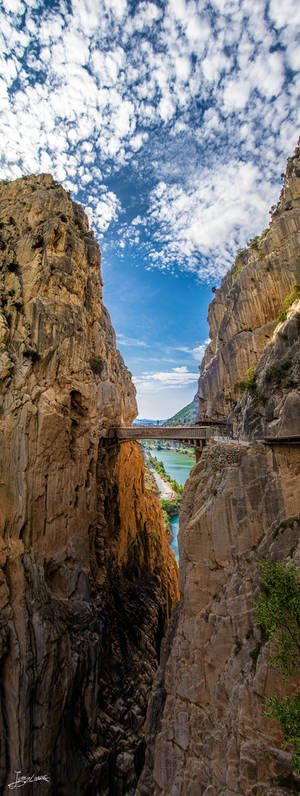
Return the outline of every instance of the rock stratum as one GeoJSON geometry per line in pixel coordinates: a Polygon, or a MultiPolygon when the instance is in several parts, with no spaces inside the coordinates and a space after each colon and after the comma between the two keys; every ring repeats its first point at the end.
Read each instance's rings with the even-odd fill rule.
{"type": "Polygon", "coordinates": [[[115,335],[101,297],[100,253],[83,211],[49,175],[26,177],[0,186],[0,623],[1,706],[0,711],[0,793],[6,793],[18,770],[23,776],[48,775],[51,783],[38,782],[29,786],[33,794],[102,794],[133,794],[144,759],[144,717],[162,637],[177,596],[177,566],[166,539],[157,502],[145,488],[143,463],[138,444],[108,445],[103,436],[108,427],[131,423],[137,412],[134,386],[115,344],[115,335]]]}
{"type": "Polygon", "coordinates": [[[300,281],[300,144],[294,156],[288,160],[284,183],[278,204],[272,208],[272,219],[269,228],[252,240],[247,248],[239,252],[231,269],[224,278],[209,307],[208,318],[210,329],[210,341],[201,364],[199,384],[199,413],[210,416],[227,415],[237,397],[234,384],[246,378],[249,368],[254,369],[273,336],[280,314],[285,308],[285,301],[300,281]]]}
{"type": "Polygon", "coordinates": [[[276,561],[288,561],[300,568],[300,451],[286,438],[300,435],[300,410],[299,292],[300,149],[288,160],[286,176],[279,203],[274,210],[271,228],[244,252],[224,279],[209,309],[211,341],[204,357],[199,380],[200,412],[213,416],[228,414],[240,439],[210,439],[186,484],[181,505],[179,538],[181,599],[174,612],[162,648],[160,668],[156,674],[147,716],[147,746],[145,766],[137,790],[138,796],[286,796],[299,793],[300,781],[291,767],[291,750],[282,748],[279,724],[263,715],[264,699],[273,694],[294,693],[300,686],[299,680],[290,680],[284,685],[277,671],[269,666],[270,646],[254,619],[253,605],[261,580],[259,560],[266,557],[276,561]],[[265,436],[285,438],[287,442],[268,446],[258,440],[265,436]],[[234,384],[243,381],[235,394],[234,384]]]}

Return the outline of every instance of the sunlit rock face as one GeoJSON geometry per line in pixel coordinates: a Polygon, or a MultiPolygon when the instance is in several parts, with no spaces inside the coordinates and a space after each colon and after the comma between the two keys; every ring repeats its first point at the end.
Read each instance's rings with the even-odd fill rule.
{"type": "Polygon", "coordinates": [[[300,150],[298,146],[295,156],[288,160],[285,179],[278,204],[273,213],[269,231],[265,232],[246,249],[241,254],[222,281],[221,285],[209,307],[208,314],[211,341],[205,353],[201,366],[199,385],[199,413],[213,416],[228,414],[236,397],[234,387],[235,383],[245,378],[246,371],[256,363],[271,340],[286,298],[290,294],[295,283],[300,283],[300,150]]]}
{"type": "Polygon", "coordinates": [[[181,506],[179,539],[181,600],[175,610],[162,648],[161,663],[155,679],[147,715],[147,743],[145,764],[137,790],[137,796],[280,796],[299,792],[300,780],[292,771],[290,749],[283,750],[278,723],[263,716],[264,699],[273,694],[294,693],[300,683],[294,679],[284,684],[278,672],[269,666],[270,647],[255,621],[253,606],[261,581],[259,559],[266,557],[300,566],[300,493],[299,489],[300,459],[299,447],[288,438],[300,436],[300,372],[299,329],[300,307],[297,269],[299,265],[300,164],[298,155],[289,160],[285,183],[270,231],[243,255],[241,271],[233,279],[234,268],[225,278],[209,310],[212,340],[206,352],[199,382],[200,411],[211,415],[229,413],[236,439],[210,440],[186,483],[181,506]],[[246,369],[255,361],[250,387],[241,395],[232,393],[234,382],[243,379],[246,369]],[[282,440],[271,447],[260,441],[265,435],[282,440]],[[285,313],[278,323],[278,315],[283,309],[285,313]],[[283,307],[287,295],[289,306],[283,307]]]}
{"type": "Polygon", "coordinates": [[[133,794],[144,755],[143,722],[162,635],[177,597],[177,567],[165,537],[157,502],[144,487],[143,461],[137,443],[109,447],[102,434],[112,426],[131,423],[136,414],[135,388],[115,344],[115,336],[108,313],[101,301],[100,253],[83,211],[48,174],[23,178],[0,186],[0,546],[1,665],[2,693],[0,720],[1,735],[0,780],[3,787],[14,781],[16,770],[25,775],[47,774],[51,779],[47,792],[53,794],[133,794]]]}

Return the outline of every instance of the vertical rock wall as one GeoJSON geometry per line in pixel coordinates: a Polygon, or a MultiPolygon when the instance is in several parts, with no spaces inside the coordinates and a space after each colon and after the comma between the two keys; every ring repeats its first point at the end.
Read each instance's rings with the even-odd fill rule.
{"type": "Polygon", "coordinates": [[[156,676],[148,709],[146,761],[137,792],[138,796],[280,796],[299,793],[300,780],[291,769],[291,750],[283,751],[278,724],[263,715],[264,699],[272,694],[293,693],[300,684],[295,679],[284,685],[277,672],[268,665],[270,648],[255,621],[253,605],[261,580],[259,561],[263,556],[278,561],[289,561],[300,568],[300,459],[299,446],[287,442],[268,447],[257,441],[266,435],[277,438],[300,437],[299,260],[300,178],[300,147],[288,162],[285,182],[270,228],[241,255],[223,281],[209,309],[211,342],[204,355],[199,382],[200,414],[228,414],[241,440],[209,441],[187,481],[181,505],[179,539],[181,600],[174,613],[162,650],[160,668],[156,676]],[[251,383],[242,396],[234,393],[234,382],[245,379],[251,383]],[[285,309],[285,313],[278,323],[278,312],[285,309]],[[253,366],[252,374],[245,375],[248,366],[253,366]],[[283,302],[289,294],[288,308],[283,302]]]}
{"type": "Polygon", "coordinates": [[[228,414],[236,397],[234,390],[235,383],[245,378],[246,371],[257,363],[266,346],[270,342],[286,297],[290,294],[294,284],[300,281],[300,146],[298,146],[295,155],[288,160],[284,184],[279,201],[273,212],[270,228],[243,250],[226,276],[209,307],[208,314],[211,341],[202,360],[199,383],[199,413],[213,416],[228,414]]]}
{"type": "Polygon", "coordinates": [[[0,793],[5,793],[17,770],[24,775],[48,774],[52,782],[33,785],[33,793],[68,794],[132,794],[143,762],[143,724],[149,690],[156,665],[161,638],[177,595],[177,567],[166,541],[157,503],[145,489],[142,457],[136,444],[108,447],[102,435],[108,427],[131,422],[136,414],[135,392],[130,376],[116,347],[111,321],[101,301],[100,254],[83,211],[48,174],[0,185],[0,587],[1,627],[0,793]]]}
{"type": "Polygon", "coordinates": [[[258,560],[265,556],[278,560],[288,559],[300,567],[299,520],[299,490],[300,458],[296,448],[286,447],[274,452],[258,446],[211,442],[204,450],[185,487],[180,518],[180,580],[181,600],[175,628],[171,624],[164,647],[160,669],[156,676],[148,713],[146,765],[137,790],[138,796],[228,796],[238,795],[279,796],[298,792],[300,782],[291,775],[291,754],[281,748],[278,724],[262,716],[264,698],[276,693],[294,692],[296,681],[284,687],[278,674],[268,666],[270,650],[255,622],[252,605],[260,580],[258,560]],[[289,784],[289,790],[279,786],[280,778],[289,784]]]}

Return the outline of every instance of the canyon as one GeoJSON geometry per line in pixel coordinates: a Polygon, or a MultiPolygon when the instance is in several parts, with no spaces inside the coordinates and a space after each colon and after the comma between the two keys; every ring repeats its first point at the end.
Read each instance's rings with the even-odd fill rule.
{"type": "Polygon", "coordinates": [[[284,184],[269,229],[240,253],[209,307],[210,341],[200,370],[199,415],[229,417],[236,438],[208,441],[186,484],[181,504],[179,542],[180,559],[179,588],[177,566],[165,534],[158,502],[145,485],[143,461],[137,442],[115,443],[106,436],[109,428],[131,424],[137,413],[134,388],[129,373],[117,349],[114,331],[101,295],[100,252],[83,211],[49,175],[29,176],[0,186],[0,589],[1,625],[0,793],[5,793],[16,773],[48,775],[50,782],[32,784],[33,794],[103,796],[280,796],[299,792],[300,780],[291,768],[291,750],[282,748],[278,724],[263,715],[264,697],[300,687],[296,677],[285,685],[269,663],[270,646],[254,619],[253,604],[261,579],[258,561],[265,556],[300,567],[299,520],[299,447],[287,438],[300,436],[299,270],[300,206],[300,147],[288,162],[284,184]],[[284,444],[265,445],[266,436],[285,439],[284,444]]]}
{"type": "Polygon", "coordinates": [[[244,251],[225,278],[209,308],[210,342],[202,363],[199,382],[200,414],[229,416],[237,439],[209,440],[185,487],[181,506],[179,537],[181,599],[174,612],[162,647],[160,667],[154,682],[146,723],[147,748],[145,765],[137,791],[138,796],[242,796],[280,796],[299,792],[300,778],[291,768],[291,751],[281,748],[281,736],[277,722],[263,716],[264,700],[272,694],[299,693],[300,677],[283,684],[278,672],[269,666],[270,645],[255,620],[253,606],[261,581],[259,561],[265,557],[300,567],[300,499],[299,486],[300,464],[299,446],[288,440],[290,436],[300,440],[300,303],[299,298],[300,248],[300,147],[288,161],[284,186],[269,230],[244,251]],[[266,445],[263,438],[281,438],[281,443],[266,445]]]}
{"type": "Polygon", "coordinates": [[[111,321],[101,299],[100,253],[83,211],[49,175],[29,176],[0,186],[0,238],[1,277],[0,346],[1,390],[0,419],[0,557],[1,651],[0,772],[1,794],[14,779],[16,770],[25,775],[47,774],[51,784],[37,783],[33,792],[59,794],[134,793],[144,756],[144,716],[162,637],[178,595],[176,562],[166,538],[157,501],[145,487],[142,455],[137,443],[108,446],[103,434],[111,426],[131,422],[137,413],[134,386],[117,348],[111,321]]]}

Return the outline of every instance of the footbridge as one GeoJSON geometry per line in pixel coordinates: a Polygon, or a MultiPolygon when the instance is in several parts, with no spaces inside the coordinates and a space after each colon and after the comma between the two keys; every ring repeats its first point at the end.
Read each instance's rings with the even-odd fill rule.
{"type": "Polygon", "coordinates": [[[225,422],[215,421],[210,420],[208,421],[199,422],[195,426],[145,426],[117,427],[109,429],[107,433],[107,438],[118,443],[143,440],[168,440],[178,442],[185,442],[195,448],[196,458],[197,459],[206,443],[209,439],[217,434],[222,436],[229,437],[232,432],[232,427],[225,422]]]}

